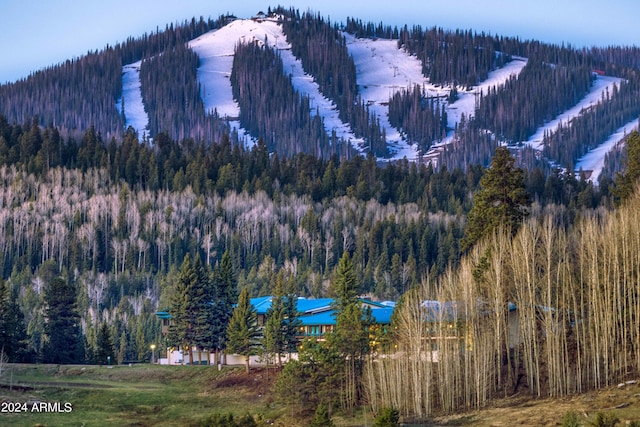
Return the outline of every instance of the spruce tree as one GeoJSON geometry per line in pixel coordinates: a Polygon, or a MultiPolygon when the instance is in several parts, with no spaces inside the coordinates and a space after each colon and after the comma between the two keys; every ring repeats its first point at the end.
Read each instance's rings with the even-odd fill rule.
{"type": "Polygon", "coordinates": [[[488,236],[500,227],[505,227],[514,235],[521,223],[528,214],[527,209],[531,202],[529,194],[525,191],[524,171],[514,166],[515,160],[506,147],[497,147],[490,166],[485,172],[480,181],[480,190],[474,198],[474,204],[467,217],[467,223],[464,236],[461,242],[461,251],[466,252],[477,242],[488,236]]]}
{"type": "Polygon", "coordinates": [[[246,367],[247,374],[250,368],[250,356],[257,354],[259,349],[261,332],[257,322],[257,314],[255,309],[250,302],[247,288],[243,288],[240,294],[237,305],[234,310],[227,329],[227,350],[232,353],[241,355],[245,357],[246,367]]]}
{"type": "Polygon", "coordinates": [[[103,322],[98,332],[96,345],[96,349],[95,354],[97,363],[102,364],[107,364],[111,363],[115,364],[117,362],[115,357],[114,346],[110,331],[108,326],[106,322],[103,322]]]}
{"type": "Polygon", "coordinates": [[[26,332],[23,315],[19,307],[17,299],[17,288],[13,291],[5,281],[0,279],[0,351],[7,357],[10,362],[22,361],[25,352],[26,336],[26,332]]]}
{"type": "Polygon", "coordinates": [[[266,314],[266,319],[264,331],[264,338],[263,343],[264,353],[268,362],[272,362],[275,358],[279,367],[282,363],[281,356],[285,349],[285,327],[284,329],[285,314],[283,285],[283,279],[282,272],[279,272],[276,279],[276,285],[274,294],[272,296],[271,305],[266,314]]]}
{"type": "Polygon", "coordinates": [[[335,425],[332,420],[330,416],[326,406],[320,403],[317,408],[313,419],[309,427],[332,427],[335,425]]]}
{"type": "Polygon", "coordinates": [[[225,251],[219,264],[213,273],[212,279],[214,300],[213,311],[212,330],[213,348],[218,352],[226,350],[226,331],[233,312],[233,307],[237,299],[237,282],[232,262],[230,253],[225,251]]]}
{"type": "Polygon", "coordinates": [[[288,290],[283,299],[284,320],[283,321],[284,348],[289,354],[289,360],[291,360],[291,353],[298,352],[299,337],[299,330],[302,323],[300,319],[297,305],[298,299],[295,290],[295,283],[291,280],[288,285],[288,290]]]}
{"type": "Polygon", "coordinates": [[[333,333],[328,336],[330,346],[341,355],[344,360],[343,405],[350,412],[354,407],[360,400],[360,386],[359,382],[362,377],[364,355],[369,351],[369,328],[371,316],[370,311],[363,308],[358,296],[358,285],[353,264],[347,252],[345,252],[339,261],[336,271],[335,279],[332,284],[336,297],[334,305],[336,312],[336,325],[333,333]]]}
{"type": "Polygon", "coordinates": [[[171,299],[171,307],[168,312],[172,315],[172,322],[169,328],[168,340],[171,344],[180,345],[183,350],[189,350],[189,363],[193,363],[193,346],[198,345],[199,350],[211,340],[211,333],[209,323],[211,316],[208,311],[210,307],[210,302],[207,279],[199,260],[192,262],[189,253],[184,258],[171,299]]]}
{"type": "Polygon", "coordinates": [[[214,298],[215,300],[214,290],[210,278],[202,264],[200,256],[197,256],[193,265],[194,270],[197,278],[197,286],[192,293],[192,297],[194,316],[194,322],[193,326],[194,334],[194,343],[198,348],[200,352],[203,349],[213,349],[215,343],[214,330],[215,313],[214,298]]]}
{"type": "Polygon", "coordinates": [[[46,314],[45,333],[48,339],[45,345],[43,359],[45,363],[57,363],[62,364],[81,363],[84,359],[84,351],[80,319],[77,309],[76,291],[74,285],[60,277],[56,277],[46,286],[45,291],[46,314]]]}
{"type": "Polygon", "coordinates": [[[332,288],[336,298],[335,300],[334,307],[337,311],[343,311],[346,306],[357,303],[358,299],[358,293],[359,289],[354,267],[351,259],[348,253],[344,252],[340,260],[336,269],[336,277],[332,284],[332,288]]]}

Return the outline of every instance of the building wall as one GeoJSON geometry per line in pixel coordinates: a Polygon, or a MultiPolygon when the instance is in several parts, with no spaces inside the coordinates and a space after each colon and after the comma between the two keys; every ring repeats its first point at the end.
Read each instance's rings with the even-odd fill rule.
{"type": "MultiPolygon", "coordinates": [[[[188,364],[189,358],[189,354],[185,351],[184,356],[182,350],[167,348],[167,358],[159,358],[159,364],[166,365],[179,365],[188,364]]],[[[215,353],[209,353],[207,350],[200,353],[197,350],[193,352],[193,357],[194,365],[217,365],[215,358],[215,353]]],[[[245,357],[240,355],[230,354],[226,356],[227,365],[245,365],[245,357]]],[[[250,366],[264,366],[266,365],[261,356],[250,356],[250,366]]],[[[289,361],[289,356],[286,354],[281,357],[282,362],[285,363],[289,361]]],[[[291,356],[291,360],[298,360],[298,354],[294,352],[291,356]]]]}

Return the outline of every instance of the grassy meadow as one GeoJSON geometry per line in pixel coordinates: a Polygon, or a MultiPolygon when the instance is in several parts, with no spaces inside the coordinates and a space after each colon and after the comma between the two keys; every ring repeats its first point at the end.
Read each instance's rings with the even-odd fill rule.
{"type": "Polygon", "coordinates": [[[282,418],[284,409],[275,404],[270,392],[276,372],[265,370],[255,371],[248,377],[241,368],[226,368],[221,371],[209,366],[161,366],[157,365],[109,366],[25,365],[7,365],[0,378],[0,398],[6,412],[0,415],[0,426],[25,426],[197,426],[210,415],[216,413],[231,413],[240,416],[250,413],[268,419],[282,418]],[[39,402],[60,403],[63,411],[67,402],[71,404],[71,412],[45,413],[31,412],[34,404],[38,407],[39,402]],[[6,413],[13,410],[8,402],[26,403],[27,413],[6,413]]]}
{"type": "MultiPolygon", "coordinates": [[[[250,413],[263,422],[258,424],[292,427],[309,425],[309,418],[302,418],[277,402],[273,393],[273,386],[277,373],[270,369],[254,369],[247,375],[242,367],[235,368],[225,367],[220,371],[210,366],[164,366],[143,364],[130,366],[94,366],[9,364],[4,366],[0,378],[0,403],[6,412],[15,403],[26,404],[27,413],[0,413],[0,426],[96,426],[198,426],[211,415],[216,413],[240,416],[250,413]],[[60,401],[60,410],[66,410],[65,403],[71,403],[71,412],[50,413],[32,411],[33,405],[38,409],[40,402],[54,404],[60,401]]],[[[568,397],[555,399],[531,399],[517,396],[497,401],[490,407],[482,410],[434,418],[426,423],[408,423],[407,426],[468,426],[491,427],[516,425],[523,426],[561,426],[564,414],[574,410],[582,426],[589,426],[598,412],[615,415],[623,426],[630,421],[640,420],[640,383],[633,383],[568,397]]],[[[333,422],[340,427],[372,426],[374,422],[373,414],[362,410],[354,417],[333,416],[333,422]]]]}

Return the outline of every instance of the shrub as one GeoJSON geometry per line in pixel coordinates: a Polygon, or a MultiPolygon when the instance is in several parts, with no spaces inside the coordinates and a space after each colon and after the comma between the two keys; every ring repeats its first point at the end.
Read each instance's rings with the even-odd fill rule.
{"type": "Polygon", "coordinates": [[[570,411],[564,414],[562,421],[562,427],[580,427],[580,423],[579,422],[577,413],[573,411],[570,411]]]}
{"type": "Polygon", "coordinates": [[[611,413],[607,413],[597,412],[594,421],[590,421],[589,425],[595,427],[615,427],[619,423],[619,419],[615,415],[611,413]]]}
{"type": "Polygon", "coordinates": [[[319,404],[316,410],[315,415],[309,427],[334,427],[334,424],[330,417],[328,413],[327,407],[321,404],[319,404]]]}
{"type": "Polygon", "coordinates": [[[382,409],[378,414],[375,419],[375,427],[399,427],[399,410],[392,408],[388,407],[382,409]]]}

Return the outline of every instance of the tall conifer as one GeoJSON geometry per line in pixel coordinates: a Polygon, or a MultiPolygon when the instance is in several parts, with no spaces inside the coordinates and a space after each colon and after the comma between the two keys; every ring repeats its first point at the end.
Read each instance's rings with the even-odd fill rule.
{"type": "Polygon", "coordinates": [[[490,166],[485,172],[480,182],[481,189],[474,198],[474,204],[467,217],[467,224],[464,237],[461,242],[461,251],[466,251],[483,238],[489,235],[501,226],[505,227],[514,234],[528,213],[527,208],[531,203],[529,194],[525,191],[524,172],[521,168],[514,167],[515,160],[506,147],[497,147],[490,166]]]}
{"type": "Polygon", "coordinates": [[[250,302],[247,288],[245,287],[241,292],[239,298],[238,303],[234,310],[227,329],[227,348],[229,352],[245,356],[246,370],[248,374],[250,367],[250,356],[257,354],[259,349],[261,332],[257,322],[257,314],[255,309],[250,302]]]}
{"type": "Polygon", "coordinates": [[[45,332],[48,339],[45,345],[43,359],[46,363],[58,363],[62,364],[79,363],[84,361],[84,350],[80,324],[80,316],[77,310],[76,290],[74,285],[60,277],[56,277],[45,288],[46,315],[45,332]]]}

